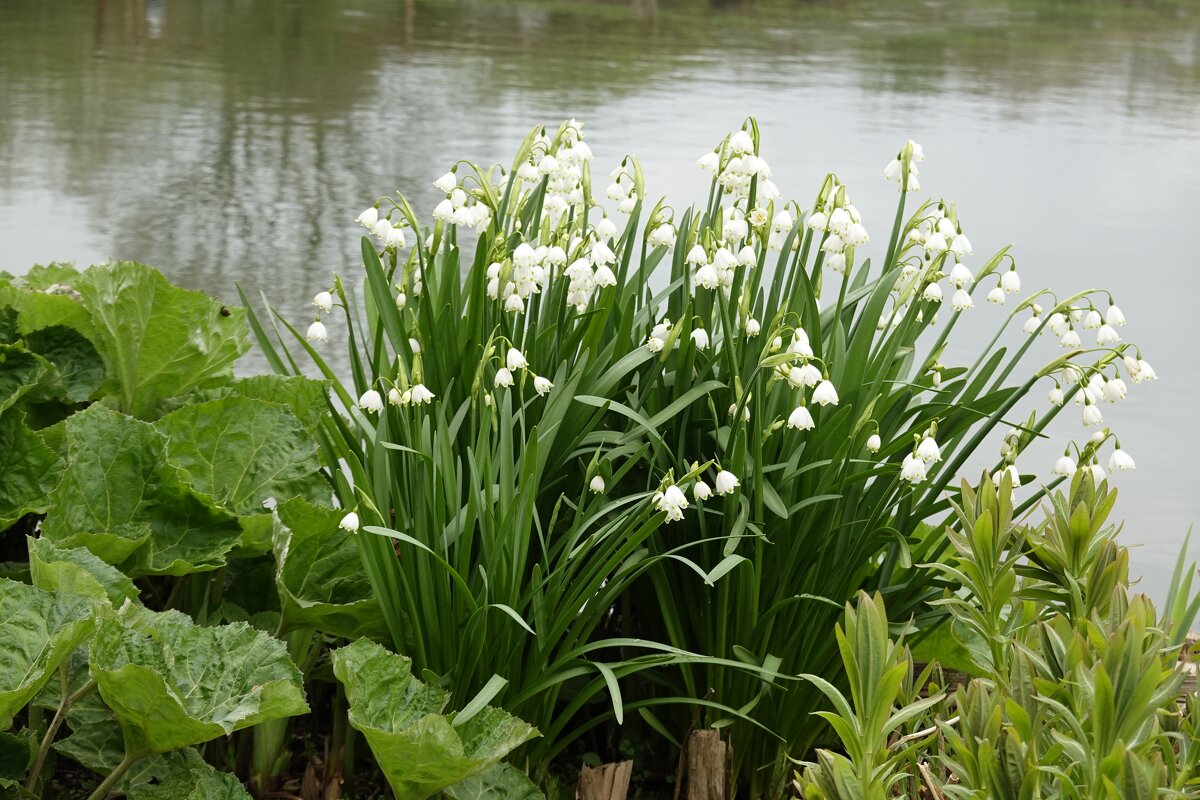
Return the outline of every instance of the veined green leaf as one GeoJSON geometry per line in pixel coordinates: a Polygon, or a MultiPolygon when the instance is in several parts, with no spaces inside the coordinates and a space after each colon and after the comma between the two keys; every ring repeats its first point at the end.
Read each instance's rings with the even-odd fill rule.
{"type": "Polygon", "coordinates": [[[45,359],[21,346],[10,344],[0,344],[0,413],[11,407],[24,395],[33,390],[50,369],[50,364],[45,359]]]}
{"type": "Polygon", "coordinates": [[[252,398],[285,407],[310,435],[314,435],[321,421],[328,413],[327,397],[329,392],[329,382],[293,375],[254,375],[212,388],[199,390],[189,395],[170,399],[164,405],[165,410],[173,411],[187,404],[232,397],[252,398]]]}
{"type": "Polygon", "coordinates": [[[4,530],[28,513],[44,513],[48,508],[48,494],[58,480],[61,468],[59,456],[45,444],[41,434],[28,428],[18,410],[0,413],[0,481],[0,531],[4,530]]]}
{"type": "Polygon", "coordinates": [[[163,757],[151,781],[130,785],[127,794],[128,800],[250,800],[251,796],[233,774],[220,772],[203,760],[195,750],[188,748],[163,757]]]}
{"type": "Polygon", "coordinates": [[[544,796],[523,772],[507,763],[498,763],[483,772],[465,779],[446,788],[443,792],[452,800],[546,800],[544,796]]]}
{"type": "Polygon", "coordinates": [[[249,346],[243,308],[227,308],[214,298],[174,286],[157,270],[138,263],[123,261],[91,267],[73,283],[91,317],[92,331],[80,331],[89,336],[108,367],[108,378],[100,389],[115,396],[122,410],[141,419],[153,417],[162,399],[208,386],[213,380],[232,378],[232,364],[249,346]]]}
{"type": "Polygon", "coordinates": [[[495,765],[514,748],[538,735],[534,728],[498,709],[485,708],[460,727],[454,727],[443,713],[450,696],[444,691],[418,682],[411,674],[411,661],[367,640],[360,640],[333,653],[334,674],[344,684],[350,705],[350,724],[363,733],[397,797],[420,800],[495,765]]]}
{"type": "Polygon", "coordinates": [[[52,593],[36,587],[0,578],[0,638],[5,644],[0,650],[0,731],[11,726],[13,716],[34,698],[62,663],[91,632],[94,624],[91,601],[81,595],[52,593]]]}
{"type": "Polygon", "coordinates": [[[121,725],[128,754],[144,756],[198,744],[265,721],[308,712],[299,671],[292,662],[283,643],[243,623],[209,627],[198,626],[178,611],[158,613],[126,608],[121,615],[101,619],[91,646],[90,670],[103,698],[121,725]]]}
{"type": "Polygon", "coordinates": [[[338,526],[344,511],[314,505],[301,497],[279,505],[273,542],[276,564],[276,580],[285,624],[288,628],[311,627],[328,634],[348,638],[366,636],[379,639],[388,635],[379,604],[372,594],[354,537],[338,526]]]}
{"type": "Polygon", "coordinates": [[[77,594],[118,608],[127,600],[138,602],[139,594],[131,579],[115,568],[101,560],[84,547],[61,549],[55,546],[49,539],[31,537],[28,541],[29,563],[34,586],[58,594],[77,594]]]}
{"type": "Polygon", "coordinates": [[[25,777],[34,759],[38,746],[38,739],[35,731],[28,728],[24,728],[16,733],[0,731],[0,790],[15,789],[25,777]]]}
{"type": "Polygon", "coordinates": [[[104,364],[92,343],[77,330],[63,325],[56,325],[28,332],[24,337],[26,347],[46,359],[52,368],[47,379],[48,385],[43,390],[69,403],[81,403],[87,401],[100,386],[105,376],[104,364]]]}
{"type": "MultiPolygon", "coordinates": [[[[214,499],[223,508],[240,516],[269,515],[264,504],[269,500],[281,503],[295,497],[318,501],[332,498],[329,486],[318,473],[317,445],[286,407],[260,400],[234,396],[185,406],[164,416],[155,425],[167,438],[167,459],[187,476],[192,487],[214,499]]],[[[243,541],[251,549],[267,549],[270,541],[243,541]]]]}
{"type": "Polygon", "coordinates": [[[60,547],[84,546],[110,564],[126,563],[126,571],[135,574],[180,574],[219,567],[242,533],[235,517],[214,507],[208,499],[190,491],[175,468],[167,462],[165,439],[153,426],[96,404],[66,420],[67,463],[62,480],[51,494],[48,514],[42,534],[60,547]]]}

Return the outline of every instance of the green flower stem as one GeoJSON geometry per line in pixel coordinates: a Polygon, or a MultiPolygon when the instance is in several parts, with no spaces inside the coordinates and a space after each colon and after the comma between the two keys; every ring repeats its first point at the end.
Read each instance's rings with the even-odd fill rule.
{"type": "Polygon", "coordinates": [[[105,800],[132,766],[145,757],[146,753],[134,754],[127,752],[123,759],[95,789],[86,800],[105,800]]]}
{"type": "Polygon", "coordinates": [[[41,742],[25,787],[28,791],[32,792],[38,781],[50,748],[66,716],[67,712],[74,703],[96,690],[96,684],[94,680],[90,680],[82,686],[79,690],[72,694],[67,694],[68,684],[67,664],[63,663],[60,667],[60,675],[62,679],[62,699],[41,742]]]}

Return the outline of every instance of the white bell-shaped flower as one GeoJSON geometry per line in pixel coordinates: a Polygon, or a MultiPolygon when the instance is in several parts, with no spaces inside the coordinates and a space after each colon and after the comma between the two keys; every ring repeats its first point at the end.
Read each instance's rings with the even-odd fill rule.
{"type": "Polygon", "coordinates": [[[806,406],[800,405],[795,408],[791,413],[787,421],[787,427],[792,429],[803,430],[812,430],[815,426],[815,421],[806,406]]]}
{"type": "Polygon", "coordinates": [[[1128,389],[1124,381],[1119,377],[1113,377],[1104,383],[1101,391],[1104,399],[1108,402],[1114,403],[1124,399],[1127,395],[1128,389]]]}
{"type": "Polygon", "coordinates": [[[995,484],[1000,485],[1004,476],[1007,474],[1011,481],[1011,485],[1013,489],[1019,488],[1022,484],[1020,478],[1020,474],[1016,466],[1010,464],[992,475],[992,479],[995,484]]]}
{"type": "Polygon", "coordinates": [[[902,480],[915,484],[924,481],[926,477],[926,462],[910,453],[906,455],[902,463],[901,468],[900,476],[902,480]]]}
{"type": "Polygon", "coordinates": [[[1100,326],[1097,332],[1097,344],[1101,346],[1106,346],[1114,344],[1120,341],[1120,336],[1114,328],[1106,323],[1100,326]]]}
{"type": "Polygon", "coordinates": [[[507,352],[505,361],[507,369],[514,370],[523,369],[528,366],[528,362],[525,356],[516,348],[510,347],[507,352]]]}
{"type": "Polygon", "coordinates": [[[734,474],[725,470],[720,470],[715,479],[715,490],[718,495],[725,495],[732,494],[741,483],[734,474]]]}
{"type": "Polygon", "coordinates": [[[324,313],[328,313],[332,310],[333,300],[332,294],[327,291],[323,291],[315,295],[312,301],[312,305],[316,306],[318,310],[324,313]]]}
{"type": "Polygon", "coordinates": [[[325,325],[319,321],[315,321],[307,328],[306,339],[313,342],[325,342],[328,338],[328,333],[325,325]]]}
{"type": "Polygon", "coordinates": [[[964,288],[975,280],[970,270],[962,262],[956,262],[949,275],[951,283],[958,288],[964,288]]]}
{"type": "Polygon", "coordinates": [[[368,413],[378,413],[384,410],[383,400],[379,392],[373,389],[369,389],[360,396],[357,404],[360,409],[368,413]]]}
{"type": "Polygon", "coordinates": [[[1112,452],[1108,461],[1108,471],[1118,471],[1133,470],[1137,468],[1133,458],[1125,451],[1118,447],[1112,452]]]}
{"type": "Polygon", "coordinates": [[[379,219],[378,210],[374,206],[366,209],[356,217],[356,221],[363,227],[371,230],[379,219]]]}
{"type": "Polygon", "coordinates": [[[1079,348],[1081,345],[1081,341],[1077,332],[1073,329],[1068,328],[1062,335],[1059,342],[1060,346],[1067,348],[1079,348]]]}
{"type": "Polygon", "coordinates": [[[1019,292],[1021,287],[1021,281],[1019,276],[1015,269],[1002,273],[1000,281],[1001,288],[1007,293],[1011,294],[1019,292]]]}
{"type": "Polygon", "coordinates": [[[831,405],[838,405],[839,399],[835,387],[830,381],[826,379],[821,382],[814,390],[812,396],[812,401],[817,404],[822,406],[831,405]]]}
{"type": "Polygon", "coordinates": [[[1053,470],[1053,474],[1065,477],[1071,477],[1077,469],[1076,462],[1068,455],[1063,455],[1054,463],[1053,470]]]}
{"type": "Polygon", "coordinates": [[[653,501],[657,509],[665,513],[667,522],[683,520],[683,510],[689,507],[688,500],[682,491],[676,486],[672,485],[654,496],[653,501]]]}

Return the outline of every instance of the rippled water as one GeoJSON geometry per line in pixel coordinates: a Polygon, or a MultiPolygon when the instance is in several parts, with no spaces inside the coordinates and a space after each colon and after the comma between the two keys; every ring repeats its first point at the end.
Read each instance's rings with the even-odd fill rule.
{"type": "MultiPolygon", "coordinates": [[[[1130,320],[1126,335],[1141,343],[1162,379],[1106,413],[1140,468],[1120,478],[1127,541],[1145,543],[1134,555],[1135,570],[1161,579],[1200,508],[1196,411],[1200,377],[1196,342],[1197,251],[1200,241],[1200,10],[1191,2],[913,2],[906,0],[719,2],[543,3],[232,0],[206,1],[3,0],[0,4],[0,268],[18,271],[37,261],[130,258],[158,265],[178,282],[234,298],[234,283],[267,293],[297,315],[331,270],[354,271],[357,232],[347,221],[374,197],[400,189],[428,208],[435,197],[430,182],[457,158],[504,162],[531,125],[582,118],[603,172],[629,150],[643,160],[651,194],[669,194],[677,203],[701,196],[707,185],[692,161],[751,113],[761,120],[765,153],[785,194],[806,204],[827,169],[844,179],[878,241],[885,237],[896,197],[879,172],[905,138],[920,140],[929,155],[921,177],[927,192],[955,199],[981,264],[985,253],[1012,241],[1027,288],[1110,286],[1130,320]]],[[[979,308],[980,325],[1000,313],[979,308]]]]}

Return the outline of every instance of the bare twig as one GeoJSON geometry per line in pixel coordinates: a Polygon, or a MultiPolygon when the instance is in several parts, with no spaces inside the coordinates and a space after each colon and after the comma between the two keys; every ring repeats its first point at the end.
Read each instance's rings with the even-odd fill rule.
{"type": "Polygon", "coordinates": [[[918,768],[921,774],[923,782],[930,793],[932,798],[936,800],[945,800],[944,796],[934,779],[927,760],[918,763],[918,768]]]}
{"type": "MultiPolygon", "coordinates": [[[[909,742],[919,740],[938,732],[939,728],[935,725],[906,735],[899,738],[892,744],[890,749],[895,749],[909,742]]],[[[945,722],[946,725],[956,725],[959,721],[960,717],[956,715],[945,722]]]]}

